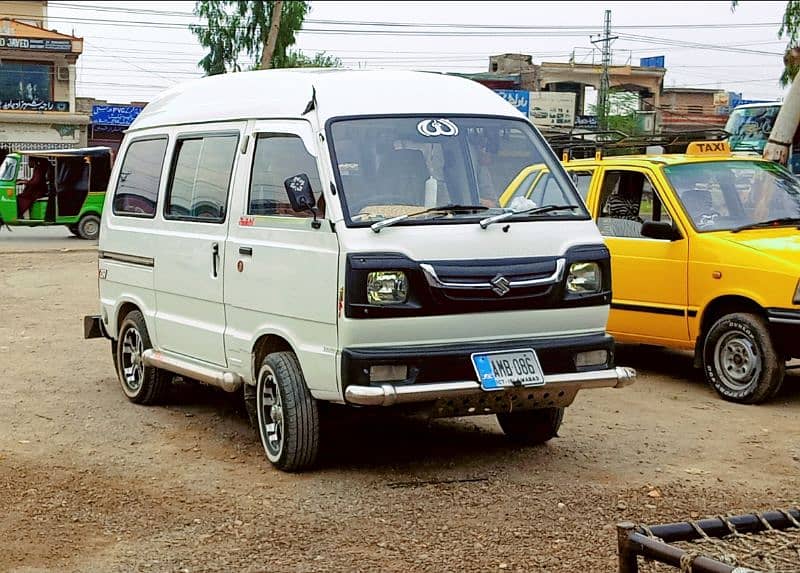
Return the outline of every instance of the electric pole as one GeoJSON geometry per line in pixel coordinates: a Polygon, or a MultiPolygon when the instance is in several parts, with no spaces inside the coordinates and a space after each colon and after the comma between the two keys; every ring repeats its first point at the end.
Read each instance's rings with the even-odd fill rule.
{"type": "Polygon", "coordinates": [[[602,68],[601,74],[600,89],[598,90],[597,103],[596,107],[597,111],[599,128],[605,131],[608,127],[609,101],[609,89],[610,85],[609,72],[609,68],[612,64],[611,41],[618,38],[610,35],[610,28],[611,10],[605,10],[604,27],[604,32],[602,37],[592,41],[593,44],[602,43],[602,58],[601,62],[602,68]]]}

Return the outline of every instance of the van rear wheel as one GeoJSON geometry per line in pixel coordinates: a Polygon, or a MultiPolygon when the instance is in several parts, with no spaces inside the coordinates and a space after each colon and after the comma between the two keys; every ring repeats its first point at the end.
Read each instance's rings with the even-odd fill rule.
{"type": "Polygon", "coordinates": [[[496,415],[499,425],[508,438],[513,441],[525,445],[536,445],[543,444],[556,436],[563,420],[564,408],[551,407],[539,409],[517,411],[506,413],[500,413],[496,415]]]}
{"type": "Polygon", "coordinates": [[[319,450],[320,429],[318,405],[307,388],[297,357],[291,352],[282,351],[267,355],[262,362],[258,375],[256,390],[258,431],[267,457],[274,466],[284,471],[295,472],[311,468],[315,463],[319,450]]]}
{"type": "Polygon", "coordinates": [[[122,389],[127,398],[134,403],[146,405],[157,403],[163,396],[167,386],[173,377],[170,373],[144,364],[142,357],[144,351],[152,347],[144,318],[141,312],[137,310],[128,313],[123,320],[120,327],[118,341],[112,347],[115,353],[115,365],[122,389]]]}
{"type": "Polygon", "coordinates": [[[80,238],[88,240],[95,240],[99,237],[101,218],[96,214],[90,213],[83,216],[79,221],[77,225],[77,234],[80,238]]]}

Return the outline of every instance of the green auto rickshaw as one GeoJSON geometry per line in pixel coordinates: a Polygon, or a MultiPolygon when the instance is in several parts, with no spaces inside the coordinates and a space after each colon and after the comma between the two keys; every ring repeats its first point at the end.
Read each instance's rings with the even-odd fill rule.
{"type": "Polygon", "coordinates": [[[17,151],[8,153],[0,166],[0,230],[4,226],[38,226],[65,225],[75,235],[84,239],[98,239],[101,215],[112,164],[112,150],[106,147],[90,147],[92,148],[39,151],[17,151]]]}

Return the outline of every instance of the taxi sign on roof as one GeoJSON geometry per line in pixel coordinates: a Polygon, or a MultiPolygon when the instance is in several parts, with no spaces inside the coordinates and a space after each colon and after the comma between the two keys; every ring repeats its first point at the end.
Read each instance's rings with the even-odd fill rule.
{"type": "Polygon", "coordinates": [[[731,151],[727,141],[699,141],[690,143],[687,148],[686,153],[688,155],[715,156],[723,156],[730,155],[731,151]]]}

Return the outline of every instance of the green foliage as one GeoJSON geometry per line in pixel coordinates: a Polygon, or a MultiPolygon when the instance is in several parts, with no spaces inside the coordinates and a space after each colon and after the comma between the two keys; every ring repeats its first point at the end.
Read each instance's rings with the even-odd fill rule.
{"type": "MultiPolygon", "coordinates": [[[[639,97],[636,93],[623,91],[611,91],[608,98],[607,125],[608,130],[618,130],[630,135],[636,134],[638,127],[637,112],[639,108],[639,97]]],[[[596,105],[589,105],[589,114],[599,115],[596,105]]]]}
{"type": "MultiPolygon", "coordinates": [[[[241,70],[240,57],[245,55],[257,68],[260,60],[261,51],[268,33],[274,2],[270,0],[198,0],[195,7],[195,14],[206,21],[206,25],[191,26],[191,30],[197,37],[201,45],[209,50],[199,64],[208,75],[212,75],[241,70]]],[[[303,21],[309,10],[309,2],[292,0],[283,2],[280,26],[273,61],[273,67],[283,67],[279,64],[286,60],[288,47],[295,43],[295,33],[301,29],[303,21]]]]}
{"type": "Polygon", "coordinates": [[[342,67],[342,61],[336,57],[322,52],[316,53],[312,58],[299,51],[293,50],[289,50],[283,58],[276,58],[276,68],[331,68],[342,67]]]}

